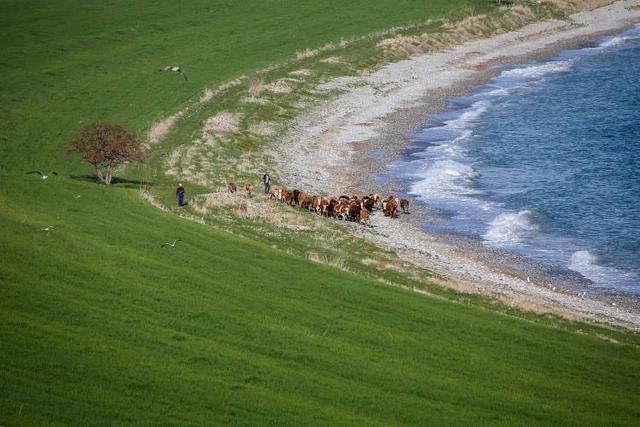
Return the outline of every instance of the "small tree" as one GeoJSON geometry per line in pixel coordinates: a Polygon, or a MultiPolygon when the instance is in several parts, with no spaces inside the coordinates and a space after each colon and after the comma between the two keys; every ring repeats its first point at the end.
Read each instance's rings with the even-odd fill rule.
{"type": "Polygon", "coordinates": [[[116,166],[127,163],[143,161],[145,152],[144,147],[137,137],[135,132],[122,125],[97,122],[86,126],[77,133],[68,148],[69,152],[78,153],[84,161],[91,163],[95,168],[97,177],[105,184],[110,184],[116,166]]]}

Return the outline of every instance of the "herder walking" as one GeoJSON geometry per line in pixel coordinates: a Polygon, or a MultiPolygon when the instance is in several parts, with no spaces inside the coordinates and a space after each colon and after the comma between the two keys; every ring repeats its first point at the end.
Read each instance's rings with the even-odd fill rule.
{"type": "Polygon", "coordinates": [[[179,183],[177,188],[176,191],[177,200],[178,206],[183,206],[184,197],[185,189],[181,183],[179,183]]]}
{"type": "Polygon", "coordinates": [[[264,185],[264,192],[265,194],[269,194],[270,192],[270,177],[267,171],[265,173],[262,178],[264,185]]]}

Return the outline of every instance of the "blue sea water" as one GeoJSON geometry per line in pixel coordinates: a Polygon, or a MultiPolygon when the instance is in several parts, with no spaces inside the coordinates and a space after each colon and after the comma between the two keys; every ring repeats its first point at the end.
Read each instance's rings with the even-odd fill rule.
{"type": "Polygon", "coordinates": [[[404,159],[391,165],[391,174],[402,181],[407,192],[435,209],[438,219],[424,224],[429,231],[479,239],[487,245],[514,251],[553,268],[576,271],[596,286],[640,293],[640,25],[614,37],[608,37],[589,47],[567,51],[549,61],[510,67],[473,94],[452,101],[450,110],[431,119],[425,127],[416,132],[404,159]]]}

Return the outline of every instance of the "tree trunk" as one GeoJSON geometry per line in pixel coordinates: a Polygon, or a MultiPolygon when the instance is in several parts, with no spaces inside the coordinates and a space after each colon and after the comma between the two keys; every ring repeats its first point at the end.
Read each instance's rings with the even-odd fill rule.
{"type": "Polygon", "coordinates": [[[106,182],[104,182],[108,185],[111,184],[112,177],[113,173],[113,167],[114,166],[110,165],[108,166],[107,167],[107,171],[106,182]]]}
{"type": "Polygon", "coordinates": [[[96,165],[96,174],[98,178],[99,178],[101,182],[105,184],[109,184],[110,183],[106,181],[105,176],[104,178],[101,171],[96,165]]]}

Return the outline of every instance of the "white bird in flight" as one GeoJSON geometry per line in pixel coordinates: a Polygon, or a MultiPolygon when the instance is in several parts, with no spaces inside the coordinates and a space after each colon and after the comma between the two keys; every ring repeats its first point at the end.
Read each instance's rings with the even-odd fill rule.
{"type": "Polygon", "coordinates": [[[158,71],[164,72],[163,71],[173,72],[176,72],[182,75],[185,81],[189,81],[188,80],[186,73],[178,66],[167,66],[163,68],[158,71]]]}
{"type": "Polygon", "coordinates": [[[38,174],[40,175],[42,180],[44,180],[48,179],[49,175],[49,174],[58,175],[57,172],[53,171],[48,173],[44,173],[38,170],[34,170],[26,173],[27,174],[38,174]]]}
{"type": "Polygon", "coordinates": [[[52,225],[48,225],[50,226],[47,226],[41,229],[41,231],[43,231],[47,233],[54,229],[55,227],[52,225]]]}
{"type": "Polygon", "coordinates": [[[182,241],[181,239],[177,239],[175,240],[171,243],[165,243],[160,246],[163,247],[168,246],[172,247],[176,247],[175,246],[178,241],[182,241]]]}

